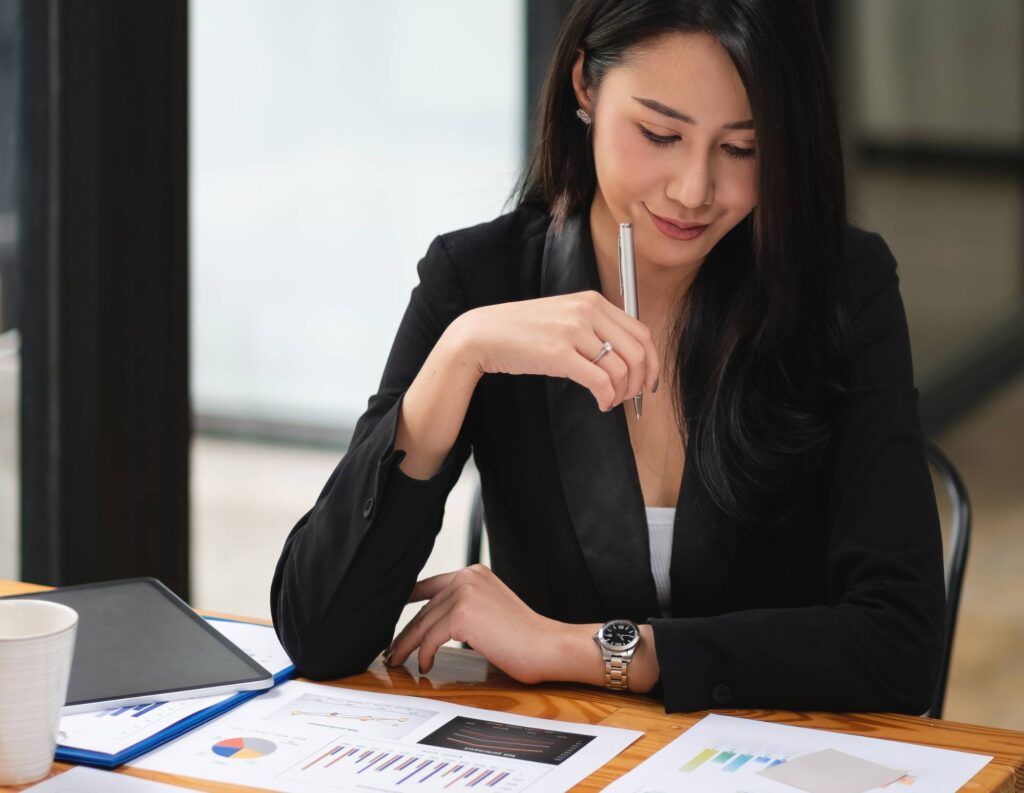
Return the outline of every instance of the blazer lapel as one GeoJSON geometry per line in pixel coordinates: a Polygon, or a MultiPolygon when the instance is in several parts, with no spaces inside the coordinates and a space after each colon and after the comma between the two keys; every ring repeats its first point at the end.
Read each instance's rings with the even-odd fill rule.
{"type": "Polygon", "coordinates": [[[672,617],[703,617],[722,613],[729,585],[730,563],[736,552],[738,527],[718,510],[710,506],[707,491],[689,465],[685,465],[676,507],[670,568],[672,617]]]}
{"type": "MultiPolygon", "coordinates": [[[[591,392],[567,378],[548,378],[545,382],[549,420],[564,495],[581,549],[600,597],[604,614],[641,621],[658,614],[656,592],[650,566],[648,532],[643,497],[622,404],[608,413],[601,413],[591,392]]],[[[571,216],[559,233],[549,226],[542,260],[541,295],[546,296],[601,289],[589,226],[589,217],[583,212],[571,216]]]]}

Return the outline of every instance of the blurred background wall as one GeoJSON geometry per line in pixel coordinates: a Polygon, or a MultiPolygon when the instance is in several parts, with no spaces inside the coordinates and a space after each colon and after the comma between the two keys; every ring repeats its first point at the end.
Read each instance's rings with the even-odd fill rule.
{"type": "MultiPolygon", "coordinates": [[[[499,215],[530,140],[533,105],[565,2],[522,0],[360,3],[319,0],[196,0],[187,6],[187,29],[169,44],[187,56],[187,175],[188,197],[187,254],[189,393],[195,431],[190,439],[188,520],[182,524],[190,602],[199,607],[267,617],[269,580],[284,536],[313,502],[338,460],[377,380],[416,276],[415,265],[435,235],[499,215]]],[[[1017,569],[1024,558],[1024,463],[1024,6],[1017,0],[832,0],[819,5],[840,95],[852,222],[882,234],[898,259],[926,428],[959,467],[975,506],[974,533],[947,699],[946,718],[1024,729],[1024,591],[1017,569]]],[[[40,528],[19,510],[20,498],[37,498],[35,473],[20,474],[22,456],[39,442],[21,435],[19,415],[38,400],[23,392],[24,372],[40,362],[22,359],[17,306],[37,305],[18,290],[17,273],[40,265],[19,254],[30,159],[18,135],[39,96],[21,101],[28,44],[24,0],[0,0],[0,576],[26,575],[18,546],[40,544],[40,528]]],[[[425,575],[462,566],[474,472],[471,461],[449,500],[445,523],[425,575]]],[[[90,532],[88,522],[46,531],[90,532]]],[[[68,583],[43,573],[46,583],[68,583]]]]}
{"type": "Polygon", "coordinates": [[[498,214],[522,158],[523,10],[519,1],[418,3],[411,0],[372,4],[316,0],[286,5],[270,0],[222,0],[193,3],[190,23],[193,397],[203,427],[248,417],[264,422],[340,428],[353,426],[376,387],[394,332],[416,279],[414,264],[441,230],[468,225],[498,214]]]}

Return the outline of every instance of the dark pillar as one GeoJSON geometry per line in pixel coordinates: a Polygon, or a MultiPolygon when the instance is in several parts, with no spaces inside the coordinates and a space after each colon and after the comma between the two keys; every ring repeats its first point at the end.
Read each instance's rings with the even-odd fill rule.
{"type": "Polygon", "coordinates": [[[188,388],[187,1],[181,0],[22,0],[21,207],[19,315],[22,335],[21,428],[22,578],[55,586],[137,575],[155,575],[182,596],[188,596],[188,462],[190,419],[188,388]]]}

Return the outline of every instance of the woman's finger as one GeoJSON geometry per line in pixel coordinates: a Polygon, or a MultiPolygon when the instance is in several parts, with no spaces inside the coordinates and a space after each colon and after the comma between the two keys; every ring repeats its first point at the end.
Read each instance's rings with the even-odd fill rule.
{"type": "Polygon", "coordinates": [[[437,650],[449,640],[460,638],[454,629],[452,616],[458,607],[458,599],[448,600],[443,609],[439,609],[429,628],[424,634],[419,644],[418,662],[420,673],[428,673],[433,666],[437,650]]]}
{"type": "Polygon", "coordinates": [[[459,571],[454,571],[429,577],[416,582],[407,602],[411,603],[423,600],[428,600],[444,589],[451,581],[459,571]]]}
{"type": "Polygon", "coordinates": [[[631,375],[630,368],[626,360],[619,354],[616,349],[601,358],[595,365],[608,373],[615,391],[612,407],[624,401],[630,394],[630,381],[631,375]]]}
{"type": "MultiPolygon", "coordinates": [[[[643,386],[648,380],[648,370],[650,363],[645,347],[625,328],[603,313],[598,313],[594,319],[593,331],[597,338],[612,342],[614,351],[626,366],[625,380],[622,384],[622,390],[617,392],[617,401],[623,401],[642,392],[643,386]]],[[[610,355],[602,358],[598,365],[603,366],[609,362],[610,355]]]]}
{"type": "MultiPolygon", "coordinates": [[[[613,304],[607,303],[607,310],[603,316],[627,332],[630,342],[635,345],[627,348],[626,353],[642,357],[644,372],[643,384],[651,390],[660,377],[661,367],[661,358],[650,329],[640,320],[635,319],[613,304]]],[[[597,320],[595,322],[595,330],[600,331],[597,320]]]]}
{"type": "MultiPolygon", "coordinates": [[[[600,410],[606,411],[616,404],[617,389],[612,376],[609,371],[590,360],[601,346],[595,335],[591,344],[595,345],[595,351],[586,350],[576,349],[578,355],[569,355],[565,365],[565,376],[584,387],[592,393],[600,410]]],[[[604,358],[614,355],[614,352],[609,352],[604,358]]],[[[620,366],[625,367],[625,363],[620,361],[620,366]]]]}
{"type": "MultiPolygon", "coordinates": [[[[588,294],[588,314],[591,325],[598,334],[606,338],[613,333],[609,322],[626,332],[628,338],[619,337],[619,346],[627,363],[634,368],[642,362],[645,376],[642,382],[652,391],[659,378],[661,367],[661,358],[650,329],[641,321],[632,317],[597,291],[588,294]]],[[[640,393],[638,388],[631,396],[640,393]]]]}
{"type": "Polygon", "coordinates": [[[420,646],[424,635],[449,606],[458,593],[459,585],[454,585],[439,593],[426,604],[406,626],[393,642],[391,647],[388,665],[397,666],[404,663],[416,647],[420,646]]]}

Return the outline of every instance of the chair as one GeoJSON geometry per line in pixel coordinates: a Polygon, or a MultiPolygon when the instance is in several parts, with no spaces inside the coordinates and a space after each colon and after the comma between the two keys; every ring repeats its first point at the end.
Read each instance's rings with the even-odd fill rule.
{"type": "Polygon", "coordinates": [[[952,505],[952,529],[945,569],[946,599],[946,633],[939,679],[932,703],[925,715],[937,719],[942,718],[950,662],[971,531],[971,507],[965,486],[954,466],[932,439],[926,439],[926,456],[929,463],[944,482],[952,505]]]}
{"type": "MultiPolygon", "coordinates": [[[[941,720],[943,709],[950,662],[971,530],[971,510],[968,495],[962,480],[952,463],[931,439],[925,439],[926,459],[944,482],[952,505],[952,532],[945,567],[946,605],[946,628],[943,652],[938,683],[930,708],[924,715],[941,720]]],[[[466,566],[480,562],[483,528],[483,507],[481,483],[477,480],[470,516],[466,566]]]]}
{"type": "Polygon", "coordinates": [[[466,567],[471,566],[480,562],[482,551],[483,517],[482,487],[479,479],[477,479],[471,509],[469,523],[469,534],[467,548],[466,567]]]}

